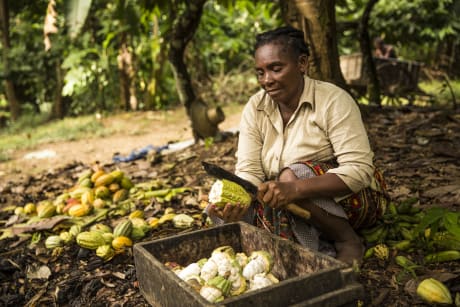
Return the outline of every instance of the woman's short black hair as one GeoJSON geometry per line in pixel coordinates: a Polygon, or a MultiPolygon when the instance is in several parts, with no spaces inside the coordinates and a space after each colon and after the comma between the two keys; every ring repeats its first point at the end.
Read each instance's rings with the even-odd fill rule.
{"type": "Polygon", "coordinates": [[[261,33],[256,36],[256,40],[254,48],[254,53],[259,48],[267,44],[272,43],[279,44],[285,47],[285,52],[289,48],[297,55],[295,56],[305,55],[309,56],[309,50],[308,46],[304,40],[304,33],[300,30],[294,28],[290,26],[285,26],[276,29],[261,33]]]}

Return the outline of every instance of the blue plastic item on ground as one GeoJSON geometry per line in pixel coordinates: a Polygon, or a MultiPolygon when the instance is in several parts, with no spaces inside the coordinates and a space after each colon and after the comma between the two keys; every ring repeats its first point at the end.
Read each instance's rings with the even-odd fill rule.
{"type": "Polygon", "coordinates": [[[161,152],[162,151],[169,148],[169,145],[157,146],[149,145],[145,147],[138,150],[134,150],[127,156],[116,155],[111,159],[115,162],[128,162],[143,158],[144,157],[151,151],[161,152]]]}

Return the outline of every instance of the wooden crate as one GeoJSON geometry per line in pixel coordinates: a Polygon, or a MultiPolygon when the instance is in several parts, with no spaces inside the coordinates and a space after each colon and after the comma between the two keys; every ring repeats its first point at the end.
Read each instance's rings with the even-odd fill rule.
{"type": "Polygon", "coordinates": [[[216,305],[218,306],[339,306],[354,303],[363,296],[363,287],[356,282],[354,272],[343,263],[331,257],[311,250],[263,230],[242,222],[232,223],[149,242],[138,243],[134,247],[134,256],[137,276],[142,294],[152,306],[216,306],[208,302],[195,290],[164,265],[165,262],[173,261],[185,266],[202,258],[208,257],[215,248],[225,245],[230,245],[238,252],[244,252],[248,254],[255,250],[265,250],[273,254],[274,260],[273,274],[279,278],[280,282],[271,286],[226,299],[216,305]]]}

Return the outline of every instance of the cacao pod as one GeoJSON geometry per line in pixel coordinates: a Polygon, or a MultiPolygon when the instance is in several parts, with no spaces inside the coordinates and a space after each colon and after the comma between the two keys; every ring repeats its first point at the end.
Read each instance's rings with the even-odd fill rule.
{"type": "Polygon", "coordinates": [[[96,255],[105,261],[109,261],[110,260],[114,257],[115,253],[111,246],[111,245],[106,244],[106,245],[99,246],[96,250],[96,255]]]}
{"type": "Polygon", "coordinates": [[[101,176],[105,174],[105,171],[101,169],[99,170],[98,170],[91,175],[91,177],[90,177],[92,182],[95,183],[97,179],[101,176]]]}
{"type": "Polygon", "coordinates": [[[114,181],[118,182],[122,181],[121,180],[124,176],[124,175],[123,171],[122,171],[118,169],[116,170],[115,170],[111,172],[110,171],[110,175],[114,178],[114,181]]]}
{"type": "Polygon", "coordinates": [[[93,207],[96,208],[100,209],[105,207],[106,206],[106,202],[102,199],[100,198],[96,198],[93,203],[93,207]]]}
{"type": "Polygon", "coordinates": [[[107,198],[110,194],[110,190],[105,186],[100,186],[95,189],[95,197],[98,198],[107,198]]]}
{"type": "Polygon", "coordinates": [[[128,177],[123,177],[120,182],[121,187],[127,190],[130,190],[134,185],[128,177]]]}
{"type": "Polygon", "coordinates": [[[125,248],[126,247],[130,247],[132,246],[132,242],[131,239],[125,236],[119,236],[115,238],[114,238],[112,242],[112,247],[116,250],[121,250],[125,248]]]}
{"type": "Polygon", "coordinates": [[[114,182],[115,178],[110,174],[104,174],[97,178],[94,184],[95,187],[103,186],[107,186],[114,182]]]}
{"type": "Polygon", "coordinates": [[[132,211],[129,216],[129,219],[138,218],[143,218],[144,216],[144,211],[140,210],[134,210],[136,211],[132,211]]]}
{"type": "Polygon", "coordinates": [[[41,202],[37,207],[37,213],[38,217],[43,218],[48,218],[54,215],[56,211],[56,206],[55,206],[50,202],[41,202]]]}
{"type": "Polygon", "coordinates": [[[423,299],[429,303],[442,304],[448,304],[448,305],[452,304],[452,298],[450,292],[445,285],[441,282],[433,278],[427,278],[422,281],[418,286],[416,291],[419,296],[423,299]]]}
{"type": "Polygon", "coordinates": [[[24,207],[24,213],[29,215],[32,214],[36,213],[36,207],[34,203],[27,203],[24,207]]]}
{"type": "Polygon", "coordinates": [[[52,235],[48,237],[47,237],[45,241],[45,244],[46,248],[51,249],[62,246],[62,240],[60,236],[58,235],[52,235]]]}
{"type": "Polygon", "coordinates": [[[116,191],[113,195],[112,199],[114,203],[116,203],[124,200],[127,199],[129,193],[128,190],[124,189],[119,189],[121,190],[116,191]]]}
{"type": "Polygon", "coordinates": [[[78,205],[74,205],[68,210],[68,214],[71,216],[76,217],[80,217],[85,216],[89,214],[91,210],[91,206],[90,206],[86,204],[76,204],[78,205]]]}
{"type": "Polygon", "coordinates": [[[128,237],[132,234],[131,233],[133,226],[132,221],[128,219],[121,222],[117,225],[116,225],[114,229],[113,234],[115,238],[119,236],[123,236],[128,237]]]}
{"type": "Polygon", "coordinates": [[[102,233],[95,231],[86,231],[78,234],[76,238],[77,244],[82,247],[88,249],[96,250],[99,246],[105,245],[106,243],[102,234],[102,233]]]}
{"type": "Polygon", "coordinates": [[[102,223],[99,223],[95,224],[90,227],[90,231],[98,231],[102,233],[112,233],[112,228],[109,226],[102,223]]]}

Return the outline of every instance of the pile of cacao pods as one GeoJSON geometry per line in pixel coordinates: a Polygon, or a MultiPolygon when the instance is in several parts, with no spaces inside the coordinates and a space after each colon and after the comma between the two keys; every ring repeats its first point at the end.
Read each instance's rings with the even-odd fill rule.
{"type": "MultiPolygon", "coordinates": [[[[424,210],[415,205],[417,199],[409,199],[398,204],[390,203],[384,215],[372,228],[359,230],[368,247],[363,258],[377,257],[380,261],[386,262],[391,259],[402,268],[401,275],[411,274],[413,278],[417,278],[417,270],[424,268],[427,264],[460,260],[460,213],[449,211],[445,208],[435,207],[424,210]]],[[[419,283],[417,290],[419,297],[432,304],[452,304],[452,298],[448,288],[440,281],[428,278],[419,283]]],[[[460,306],[460,293],[457,293],[456,300],[460,306]]],[[[397,274],[396,281],[399,279],[397,274]]]]}
{"type": "Polygon", "coordinates": [[[394,202],[390,203],[384,215],[372,228],[360,230],[360,233],[365,240],[369,248],[366,250],[365,259],[374,256],[382,260],[388,260],[390,255],[390,250],[394,250],[394,254],[409,253],[416,251],[422,251],[424,254],[424,264],[437,262],[452,261],[460,259],[460,213],[456,212],[450,212],[443,208],[435,207],[423,211],[419,206],[414,206],[416,199],[410,199],[397,205],[394,202]]]}
{"type": "Polygon", "coordinates": [[[187,187],[174,187],[166,182],[158,180],[133,184],[130,178],[118,169],[107,171],[99,167],[86,170],[78,176],[77,183],[72,187],[64,191],[53,199],[42,200],[36,204],[30,203],[15,208],[14,214],[27,221],[23,225],[38,223],[50,218],[65,217],[62,222],[52,229],[52,234],[43,239],[46,247],[53,250],[75,242],[81,247],[95,251],[97,256],[107,261],[131,247],[134,241],[141,240],[150,232],[167,223],[174,228],[181,229],[194,227],[202,220],[200,204],[195,201],[196,214],[177,213],[169,204],[177,197],[191,194],[192,189],[187,187]],[[144,208],[153,202],[160,204],[163,210],[156,210],[154,215],[146,218],[144,208]]]}

